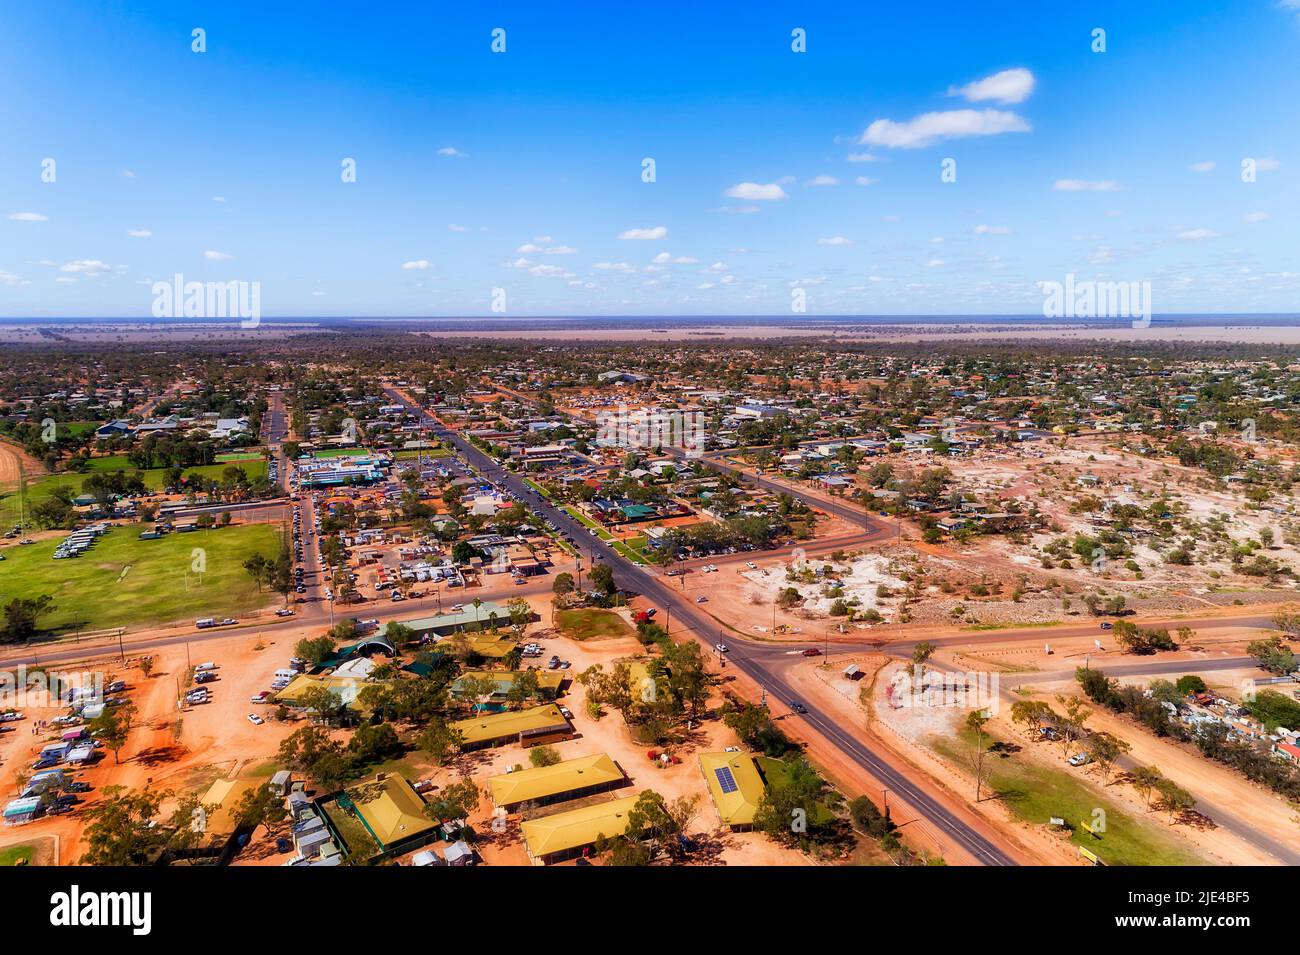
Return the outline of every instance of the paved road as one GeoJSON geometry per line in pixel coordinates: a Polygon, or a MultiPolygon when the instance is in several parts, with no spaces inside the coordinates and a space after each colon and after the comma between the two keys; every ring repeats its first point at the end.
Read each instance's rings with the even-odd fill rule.
{"type": "MultiPolygon", "coordinates": [[[[1198,796],[1196,810],[1212,820],[1217,825],[1284,865],[1300,865],[1300,851],[1240,815],[1236,808],[1198,796]]],[[[1247,656],[1197,662],[1190,668],[1187,661],[1150,661],[1136,664],[1100,665],[1096,667],[1109,676],[1180,676],[1193,669],[1197,672],[1236,669],[1256,669],[1256,659],[1247,656]]],[[[1032,682],[1039,683],[1074,679],[1075,669],[1032,674],[1032,682]]],[[[998,681],[999,696],[1009,705],[1021,698],[1010,681],[998,681]]],[[[1130,771],[1143,764],[1130,756],[1123,756],[1115,762],[1119,770],[1130,771]]],[[[938,665],[938,669],[953,671],[954,667],[938,665]]],[[[1268,676],[1257,670],[1263,680],[1268,676]]]]}
{"type": "MultiPolygon", "coordinates": [[[[591,560],[609,561],[620,587],[642,594],[660,607],[671,608],[674,631],[687,630],[709,650],[719,641],[721,626],[673,589],[667,580],[624,560],[604,542],[590,535],[587,528],[528,488],[523,481],[450,430],[394,388],[384,388],[391,400],[407,407],[438,438],[452,445],[490,480],[546,518],[578,542],[584,542],[591,560]]],[[[939,830],[985,865],[1014,865],[1013,857],[948,810],[925,789],[837,725],[831,715],[815,706],[805,704],[805,712],[792,716],[803,721],[924,816],[939,830]]],[[[787,706],[798,698],[772,661],[774,653],[789,654],[790,648],[746,643],[743,652],[731,653],[731,663],[787,706]]]]}

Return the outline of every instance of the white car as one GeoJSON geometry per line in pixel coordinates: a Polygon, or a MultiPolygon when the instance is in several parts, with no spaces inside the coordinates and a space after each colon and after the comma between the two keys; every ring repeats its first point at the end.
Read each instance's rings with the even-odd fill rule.
{"type": "Polygon", "coordinates": [[[264,722],[263,718],[255,714],[248,714],[247,718],[249,722],[255,725],[262,725],[264,722]]]}
{"type": "Polygon", "coordinates": [[[722,654],[729,653],[729,647],[724,644],[720,643],[715,645],[715,649],[718,653],[722,654]]]}
{"type": "Polygon", "coordinates": [[[708,601],[707,596],[701,595],[696,598],[696,603],[704,603],[708,601]]]}
{"type": "Polygon", "coordinates": [[[752,561],[748,561],[746,564],[747,568],[753,570],[757,569],[758,565],[752,561]]]}

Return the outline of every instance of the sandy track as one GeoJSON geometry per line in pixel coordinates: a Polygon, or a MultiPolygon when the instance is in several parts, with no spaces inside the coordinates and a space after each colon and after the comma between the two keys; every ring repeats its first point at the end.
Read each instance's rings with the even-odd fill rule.
{"type": "Polygon", "coordinates": [[[39,476],[47,473],[46,469],[39,461],[16,446],[4,441],[0,441],[0,487],[16,486],[20,478],[19,463],[23,466],[27,477],[39,476]]]}

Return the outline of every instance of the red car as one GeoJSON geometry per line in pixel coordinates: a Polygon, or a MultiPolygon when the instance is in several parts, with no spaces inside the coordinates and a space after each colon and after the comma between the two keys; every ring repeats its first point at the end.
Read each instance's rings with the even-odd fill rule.
{"type": "Polygon", "coordinates": [[[821,655],[822,651],[817,648],[809,648],[802,651],[802,655],[809,657],[817,656],[821,655]]]}

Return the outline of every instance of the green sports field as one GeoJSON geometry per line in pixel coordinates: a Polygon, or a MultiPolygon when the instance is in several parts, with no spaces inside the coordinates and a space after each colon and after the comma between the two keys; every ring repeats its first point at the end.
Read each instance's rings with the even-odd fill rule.
{"type": "MultiPolygon", "coordinates": [[[[120,470],[131,474],[136,471],[123,456],[107,456],[93,459],[85,473],[67,472],[41,476],[27,480],[27,507],[35,504],[48,497],[55,488],[62,486],[69,488],[76,495],[82,494],[82,482],[93,473],[105,473],[120,470]]],[[[229,460],[214,464],[184,469],[184,476],[199,475],[209,479],[220,479],[226,467],[233,466],[240,467],[251,481],[267,474],[267,463],[263,458],[255,456],[229,460]]],[[[19,513],[18,489],[14,486],[0,487],[0,523],[6,531],[16,521],[19,513]]],[[[165,468],[141,470],[146,486],[153,491],[161,489],[165,468]]]]}
{"type": "Polygon", "coordinates": [[[0,604],[12,598],[51,594],[57,609],[40,619],[42,628],[64,631],[143,626],[207,616],[236,616],[282,599],[277,595],[259,590],[242,565],[254,552],[273,557],[279,549],[279,533],[272,525],[250,524],[167,536],[157,540],[139,540],[140,525],[115,528],[79,557],[55,560],[50,556],[64,535],[31,545],[5,547],[6,560],[0,562],[0,604]],[[195,573],[195,547],[203,550],[204,573],[195,573]]]}

